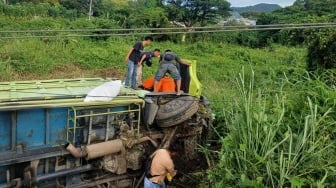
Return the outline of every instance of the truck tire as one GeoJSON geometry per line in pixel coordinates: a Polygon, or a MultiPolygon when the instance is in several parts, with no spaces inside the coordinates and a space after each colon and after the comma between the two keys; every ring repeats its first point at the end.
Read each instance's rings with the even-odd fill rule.
{"type": "Polygon", "coordinates": [[[186,96],[184,97],[180,97],[172,100],[163,105],[160,106],[156,116],[156,122],[159,127],[169,127],[174,126],[181,123],[189,118],[196,113],[199,107],[199,103],[198,105],[199,100],[196,98],[190,96],[186,96]]]}

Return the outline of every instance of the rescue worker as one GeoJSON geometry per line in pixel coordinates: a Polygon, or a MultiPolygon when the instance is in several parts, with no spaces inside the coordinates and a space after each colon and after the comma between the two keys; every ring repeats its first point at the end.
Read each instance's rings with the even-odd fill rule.
{"type": "Polygon", "coordinates": [[[159,149],[154,152],[152,156],[152,160],[151,165],[148,171],[149,171],[144,179],[144,188],[164,188],[166,187],[165,182],[165,177],[170,178],[174,177],[176,175],[177,171],[174,167],[174,163],[173,162],[172,157],[176,155],[177,153],[173,145],[170,145],[168,149],[159,149]]]}
{"type": "Polygon", "coordinates": [[[180,90],[181,86],[181,76],[179,72],[177,67],[177,63],[180,63],[185,65],[190,66],[190,63],[183,61],[174,53],[170,50],[166,50],[164,54],[161,56],[160,61],[160,65],[154,79],[155,79],[154,84],[154,91],[157,91],[157,86],[160,80],[167,72],[171,74],[176,83],[176,94],[179,95],[183,92],[180,90]]]}

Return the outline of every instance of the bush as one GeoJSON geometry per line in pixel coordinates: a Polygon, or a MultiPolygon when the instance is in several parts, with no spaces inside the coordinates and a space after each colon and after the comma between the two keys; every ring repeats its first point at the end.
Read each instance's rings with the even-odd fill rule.
{"type": "Polygon", "coordinates": [[[331,89],[319,81],[308,79],[304,83],[300,82],[294,85],[284,82],[281,88],[292,86],[293,91],[300,92],[311,91],[307,94],[290,95],[291,90],[281,90],[271,97],[263,90],[254,91],[253,73],[251,79],[246,79],[243,71],[236,80],[236,85],[239,91],[232,106],[228,106],[223,108],[225,127],[226,132],[222,132],[220,138],[221,148],[218,154],[218,163],[208,171],[208,180],[212,187],[321,187],[325,186],[332,187],[336,186],[334,179],[336,170],[334,162],[335,149],[335,134],[334,127],[336,118],[333,112],[335,105],[335,95],[331,89]],[[321,103],[320,99],[328,100],[330,103],[321,103]],[[296,111],[293,106],[300,109],[296,111]],[[325,94],[320,97],[321,92],[325,94]]]}
{"type": "Polygon", "coordinates": [[[329,69],[335,69],[336,67],[336,33],[334,30],[333,32],[329,32],[316,36],[315,40],[312,42],[308,49],[307,63],[307,67],[308,71],[314,71],[322,69],[322,70],[329,69]]]}

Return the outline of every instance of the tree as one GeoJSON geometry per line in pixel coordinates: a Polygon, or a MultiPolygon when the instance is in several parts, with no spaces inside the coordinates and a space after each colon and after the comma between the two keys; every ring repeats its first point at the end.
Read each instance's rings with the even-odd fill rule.
{"type": "Polygon", "coordinates": [[[25,3],[31,3],[35,4],[44,3],[48,3],[52,5],[59,5],[59,1],[57,0],[3,0],[4,3],[6,4],[6,3],[10,4],[25,3]]]}
{"type": "MultiPolygon", "coordinates": [[[[272,24],[281,24],[308,23],[319,23],[334,22],[336,17],[334,13],[336,9],[336,0],[296,0],[294,4],[291,6],[276,10],[269,15],[265,17],[265,15],[260,15],[257,20],[257,25],[272,24]]],[[[269,32],[265,37],[269,38],[273,38],[274,41],[279,42],[284,44],[299,45],[304,45],[309,44],[311,39],[317,34],[320,29],[313,30],[311,29],[293,29],[291,30],[282,30],[278,32],[276,31],[269,32]]]]}
{"type": "Polygon", "coordinates": [[[201,26],[205,26],[209,23],[216,23],[218,17],[226,17],[230,15],[229,13],[230,7],[230,3],[225,0],[167,0],[163,3],[166,8],[168,13],[168,17],[171,21],[175,21],[184,23],[187,27],[191,27],[197,24],[201,26]]]}
{"type": "Polygon", "coordinates": [[[311,44],[308,49],[307,64],[307,70],[312,71],[330,69],[336,69],[336,31],[324,30],[323,32],[321,31],[320,35],[316,36],[315,39],[311,44]]]}
{"type": "Polygon", "coordinates": [[[106,18],[114,19],[121,27],[128,28],[142,27],[145,28],[156,28],[163,27],[168,21],[167,15],[161,3],[156,0],[134,0],[130,1],[120,0],[103,0],[103,9],[100,10],[101,14],[106,18]]]}
{"type": "MultiPolygon", "coordinates": [[[[81,15],[87,15],[89,14],[90,6],[90,1],[88,0],[60,0],[60,4],[66,8],[68,9],[77,10],[77,12],[81,15]]],[[[93,1],[92,2],[93,16],[99,16],[99,11],[102,7],[102,0],[95,0],[93,1]]]]}
{"type": "Polygon", "coordinates": [[[130,15],[130,19],[132,27],[155,28],[157,28],[164,27],[168,21],[167,15],[164,8],[159,4],[157,0],[137,0],[130,3],[130,6],[132,14],[130,15]]]}

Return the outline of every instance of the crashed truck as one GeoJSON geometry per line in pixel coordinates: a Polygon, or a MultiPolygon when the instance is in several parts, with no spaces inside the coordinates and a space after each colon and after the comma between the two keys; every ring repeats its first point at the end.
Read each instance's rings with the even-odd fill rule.
{"type": "Polygon", "coordinates": [[[212,117],[208,100],[201,95],[202,87],[196,76],[196,62],[194,61],[187,72],[188,77],[183,76],[182,81],[188,92],[178,96],[174,93],[154,93],[144,90],[135,90],[122,86],[118,80],[98,78],[63,79],[51,80],[3,82],[0,85],[0,188],[23,187],[117,187],[142,187],[141,182],[144,174],[145,162],[149,155],[157,149],[166,147],[173,141],[178,149],[181,160],[187,160],[182,163],[196,160],[200,154],[196,148],[206,143],[212,121],[212,117]]]}

